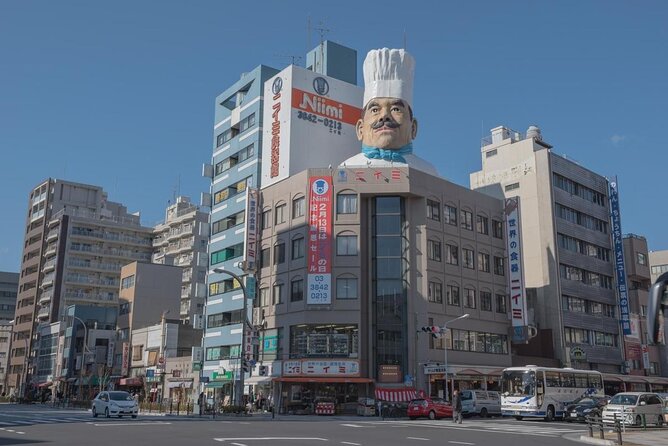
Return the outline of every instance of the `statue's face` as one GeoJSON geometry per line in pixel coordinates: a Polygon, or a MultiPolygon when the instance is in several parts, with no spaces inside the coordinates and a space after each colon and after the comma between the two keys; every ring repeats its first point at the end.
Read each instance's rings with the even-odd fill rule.
{"type": "Polygon", "coordinates": [[[366,146],[384,149],[398,149],[408,144],[415,138],[417,131],[417,121],[412,118],[409,107],[403,100],[395,98],[373,98],[367,105],[360,120],[356,123],[356,131],[358,139],[366,146]]]}

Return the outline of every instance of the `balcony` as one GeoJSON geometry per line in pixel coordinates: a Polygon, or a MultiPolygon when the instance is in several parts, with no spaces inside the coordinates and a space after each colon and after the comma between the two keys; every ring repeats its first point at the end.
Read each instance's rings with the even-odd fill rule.
{"type": "Polygon", "coordinates": [[[57,240],[59,235],[59,229],[53,229],[47,234],[46,241],[48,243],[57,240]]]}
{"type": "Polygon", "coordinates": [[[52,218],[48,223],[48,228],[51,229],[57,226],[59,226],[60,222],[60,218],[52,218]]]}
{"type": "Polygon", "coordinates": [[[49,303],[52,299],[53,295],[53,290],[49,290],[42,293],[38,301],[38,304],[42,305],[49,304],[49,303]]]}
{"type": "Polygon", "coordinates": [[[57,251],[57,244],[53,244],[48,246],[47,247],[44,254],[45,257],[48,258],[53,256],[56,255],[57,251]]]}
{"type": "Polygon", "coordinates": [[[41,287],[44,288],[52,287],[54,283],[55,277],[55,273],[52,272],[44,276],[43,281],[42,279],[41,287]]]}
{"type": "Polygon", "coordinates": [[[120,272],[121,268],[121,264],[107,263],[93,262],[85,260],[77,259],[72,259],[68,262],[68,266],[75,268],[80,268],[92,270],[100,270],[107,271],[120,272]]]}
{"type": "Polygon", "coordinates": [[[43,273],[47,273],[51,272],[55,270],[56,263],[56,259],[51,259],[44,264],[42,270],[43,273]]]}
{"type": "Polygon", "coordinates": [[[39,309],[37,316],[38,319],[44,319],[49,317],[50,315],[50,309],[51,311],[50,305],[48,306],[44,306],[39,309]]]}
{"type": "Polygon", "coordinates": [[[113,302],[118,300],[118,296],[113,292],[112,295],[100,293],[94,293],[79,291],[69,290],[64,293],[64,298],[70,300],[85,302],[113,302]]]}
{"type": "Polygon", "coordinates": [[[182,299],[186,298],[190,298],[192,294],[191,291],[192,290],[188,287],[181,290],[181,297],[182,299]]]}

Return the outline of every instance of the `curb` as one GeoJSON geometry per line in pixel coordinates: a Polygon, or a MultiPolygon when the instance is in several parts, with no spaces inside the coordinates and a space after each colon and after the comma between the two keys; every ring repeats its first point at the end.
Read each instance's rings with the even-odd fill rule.
{"type": "Polygon", "coordinates": [[[581,435],[577,441],[584,443],[602,446],[613,446],[617,445],[617,441],[595,438],[584,435],[581,435]]]}

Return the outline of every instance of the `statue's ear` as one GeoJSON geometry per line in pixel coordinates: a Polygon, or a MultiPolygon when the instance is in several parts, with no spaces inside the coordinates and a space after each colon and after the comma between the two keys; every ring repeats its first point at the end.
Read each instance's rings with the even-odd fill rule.
{"type": "Polygon", "coordinates": [[[363,139],[363,124],[364,122],[362,118],[361,118],[357,121],[356,126],[356,134],[359,141],[362,141],[363,139]]]}
{"type": "Polygon", "coordinates": [[[416,138],[418,129],[418,123],[416,119],[414,118],[412,122],[412,126],[411,139],[413,140],[416,138]]]}

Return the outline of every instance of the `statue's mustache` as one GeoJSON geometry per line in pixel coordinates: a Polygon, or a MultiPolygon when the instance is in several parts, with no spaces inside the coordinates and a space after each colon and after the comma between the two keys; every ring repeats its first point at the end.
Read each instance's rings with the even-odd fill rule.
{"type": "Polygon", "coordinates": [[[371,125],[371,128],[375,130],[380,128],[382,127],[386,127],[394,129],[399,127],[399,123],[390,118],[386,118],[388,119],[382,119],[376,122],[371,125]]]}

